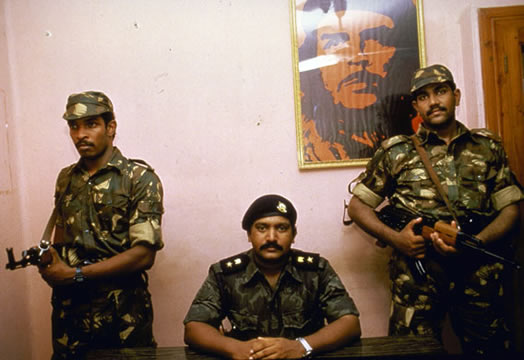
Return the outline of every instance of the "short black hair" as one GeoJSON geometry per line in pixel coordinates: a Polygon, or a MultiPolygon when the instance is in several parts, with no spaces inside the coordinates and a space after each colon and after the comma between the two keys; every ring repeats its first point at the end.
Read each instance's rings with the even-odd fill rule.
{"type": "Polygon", "coordinates": [[[103,119],[106,126],[111,121],[115,119],[114,114],[113,112],[107,112],[100,115],[103,119]]]}

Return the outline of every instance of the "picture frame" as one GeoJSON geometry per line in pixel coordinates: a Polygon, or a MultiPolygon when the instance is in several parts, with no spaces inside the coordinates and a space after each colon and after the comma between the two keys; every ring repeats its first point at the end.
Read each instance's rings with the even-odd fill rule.
{"type": "Polygon", "coordinates": [[[290,0],[290,5],[295,115],[297,143],[297,153],[299,169],[311,169],[356,166],[365,166],[383,140],[398,134],[412,134],[419,119],[411,104],[409,90],[411,75],[417,69],[425,65],[425,51],[422,0],[290,0]]]}

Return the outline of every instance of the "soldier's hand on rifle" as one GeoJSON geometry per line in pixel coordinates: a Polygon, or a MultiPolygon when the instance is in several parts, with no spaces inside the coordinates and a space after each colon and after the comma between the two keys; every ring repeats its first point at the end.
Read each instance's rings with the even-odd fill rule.
{"type": "Polygon", "coordinates": [[[425,254],[425,242],[424,238],[420,235],[416,235],[413,229],[415,225],[421,222],[422,218],[419,217],[410,221],[399,233],[398,239],[393,243],[397,249],[406,255],[419,259],[424,258],[425,254]]]}
{"type": "MultiPolygon", "coordinates": [[[[452,245],[447,243],[439,236],[439,232],[435,231],[430,235],[433,246],[435,250],[439,253],[444,256],[457,255],[458,251],[455,246],[452,245]]],[[[459,230],[455,221],[451,221],[451,226],[455,229],[459,230]]]]}
{"type": "Polygon", "coordinates": [[[51,263],[42,266],[38,266],[39,272],[44,280],[52,287],[60,285],[72,284],[75,273],[75,269],[69,266],[61,260],[57,252],[52,246],[49,251],[52,257],[51,263]]]}

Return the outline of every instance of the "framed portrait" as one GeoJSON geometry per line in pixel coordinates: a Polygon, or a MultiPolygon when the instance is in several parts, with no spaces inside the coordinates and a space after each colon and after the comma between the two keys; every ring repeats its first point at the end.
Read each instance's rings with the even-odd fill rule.
{"type": "Polygon", "coordinates": [[[410,79],[413,72],[425,64],[422,0],[290,0],[294,82],[295,112],[299,169],[353,166],[364,166],[385,139],[398,134],[412,134],[419,120],[412,107],[409,93],[410,79]]]}

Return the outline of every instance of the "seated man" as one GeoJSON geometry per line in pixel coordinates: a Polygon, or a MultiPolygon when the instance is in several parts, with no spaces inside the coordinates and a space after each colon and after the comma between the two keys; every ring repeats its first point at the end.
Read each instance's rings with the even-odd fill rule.
{"type": "Polygon", "coordinates": [[[199,349],[235,359],[298,358],[325,351],[332,350],[360,337],[361,332],[357,308],[338,276],[328,262],[317,254],[307,253],[291,248],[296,234],[296,210],[288,200],[278,195],[266,195],[257,199],[247,210],[242,221],[242,227],[246,232],[253,249],[214,264],[210,267],[208,276],[195,298],[185,318],[185,343],[199,349]],[[222,321],[227,317],[231,325],[230,331],[223,331],[222,321]]]}

